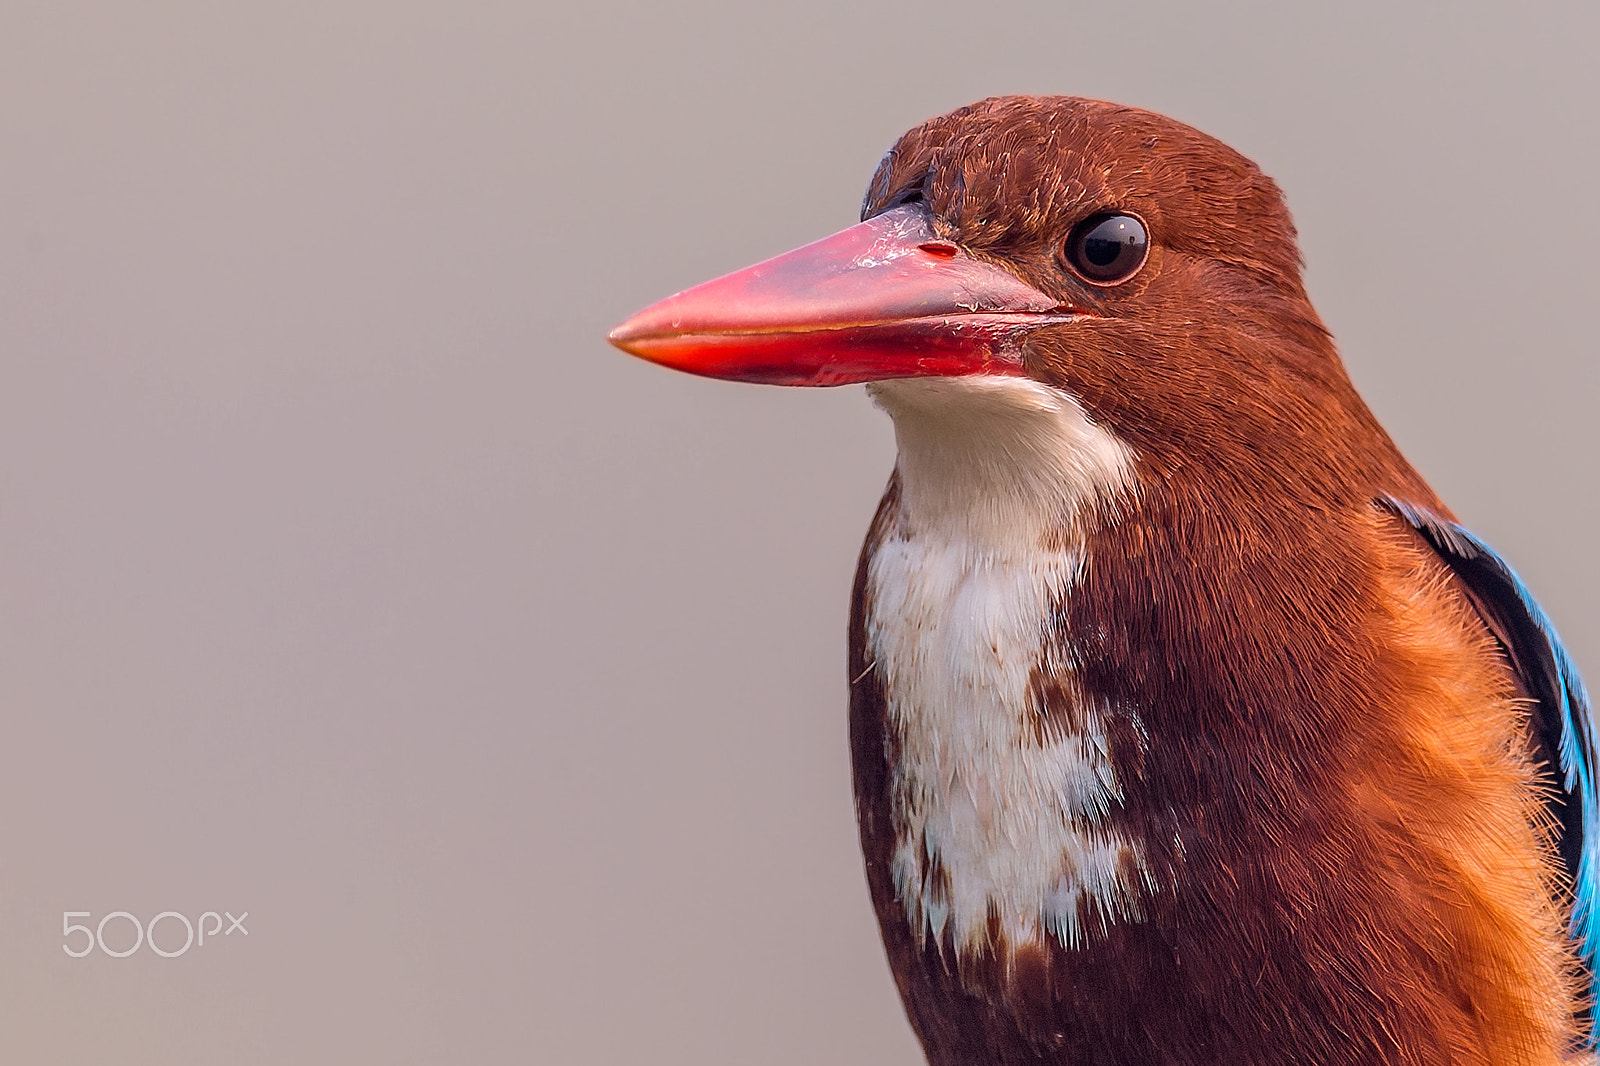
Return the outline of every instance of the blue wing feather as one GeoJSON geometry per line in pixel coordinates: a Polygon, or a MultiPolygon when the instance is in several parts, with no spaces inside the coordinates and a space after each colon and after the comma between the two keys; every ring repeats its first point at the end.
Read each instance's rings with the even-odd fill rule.
{"type": "MultiPolygon", "coordinates": [[[[1593,986],[1596,969],[1596,923],[1600,892],[1600,800],[1595,791],[1596,754],[1600,749],[1588,696],[1577,670],[1550,621],[1514,570],[1489,545],[1458,524],[1400,499],[1384,498],[1380,502],[1416,528],[1477,597],[1506,612],[1508,651],[1530,693],[1538,700],[1536,725],[1559,738],[1557,746],[1561,779],[1577,819],[1563,819],[1563,836],[1577,835],[1577,840],[1562,840],[1562,854],[1578,856],[1577,869],[1572,874],[1575,893],[1570,929],[1593,986]]],[[[1594,1021],[1600,1024],[1600,1005],[1596,1005],[1594,1021]]]]}

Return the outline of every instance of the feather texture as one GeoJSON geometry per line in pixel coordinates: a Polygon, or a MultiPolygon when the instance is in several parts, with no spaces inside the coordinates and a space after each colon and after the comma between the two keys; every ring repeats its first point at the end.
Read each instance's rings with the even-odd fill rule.
{"type": "Polygon", "coordinates": [[[1551,819],[1559,826],[1558,847],[1573,896],[1571,931],[1588,974],[1592,1000],[1594,979],[1596,902],[1600,895],[1600,804],[1594,781],[1596,751],[1600,744],[1586,688],[1552,623],[1514,570],[1486,543],[1455,522],[1396,498],[1380,501],[1419,530],[1471,592],[1476,605],[1492,629],[1534,703],[1529,725],[1534,749],[1541,753],[1561,785],[1547,800],[1551,819]]]}

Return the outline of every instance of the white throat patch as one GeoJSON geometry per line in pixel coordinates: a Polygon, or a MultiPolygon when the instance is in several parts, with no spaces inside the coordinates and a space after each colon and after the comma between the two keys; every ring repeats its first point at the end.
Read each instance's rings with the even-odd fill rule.
{"type": "Polygon", "coordinates": [[[1085,565],[1080,529],[1095,504],[1110,505],[1133,490],[1132,453],[1116,436],[1092,422],[1069,394],[1026,378],[970,377],[885,381],[868,386],[875,399],[895,420],[901,493],[898,516],[869,562],[868,654],[883,685],[899,758],[892,772],[895,885],[914,929],[940,940],[948,926],[958,950],[975,953],[990,945],[991,914],[1010,945],[1038,942],[1046,931],[1070,947],[1085,940],[1079,907],[1090,902],[1107,918],[1137,919],[1136,886],[1127,882],[1144,867],[1141,848],[1104,823],[1121,797],[1104,734],[1104,709],[1078,705],[1067,724],[1041,730],[1030,689],[1036,669],[1074,692],[1069,663],[1045,646],[1047,620],[1077,582],[1085,565]]]}

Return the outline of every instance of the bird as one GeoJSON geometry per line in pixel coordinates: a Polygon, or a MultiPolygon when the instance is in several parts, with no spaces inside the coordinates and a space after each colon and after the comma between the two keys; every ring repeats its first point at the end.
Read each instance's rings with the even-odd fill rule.
{"type": "Polygon", "coordinates": [[[1279,187],[1245,156],[1186,124],[1145,110],[1072,96],[987,98],[916,126],[893,144],[870,181],[858,224],[786,254],[671,296],[624,321],[608,338],[625,351],[670,368],[721,379],[796,386],[862,384],[893,422],[898,455],[855,572],[848,636],[849,729],[856,811],[871,901],[904,1010],[931,1066],[1290,1064],[1544,1064],[1592,1062],[1596,900],[1600,885],[1595,725],[1580,675],[1547,616],[1507,562],[1456,518],[1404,457],[1357,393],[1304,287],[1296,232],[1279,187]]]}

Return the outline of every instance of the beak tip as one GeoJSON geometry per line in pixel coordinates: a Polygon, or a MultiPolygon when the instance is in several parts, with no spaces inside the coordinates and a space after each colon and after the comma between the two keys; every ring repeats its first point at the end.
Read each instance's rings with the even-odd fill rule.
{"type": "Polygon", "coordinates": [[[613,346],[632,355],[639,355],[635,345],[642,331],[638,328],[638,316],[634,316],[621,323],[608,332],[606,339],[613,346]]]}

